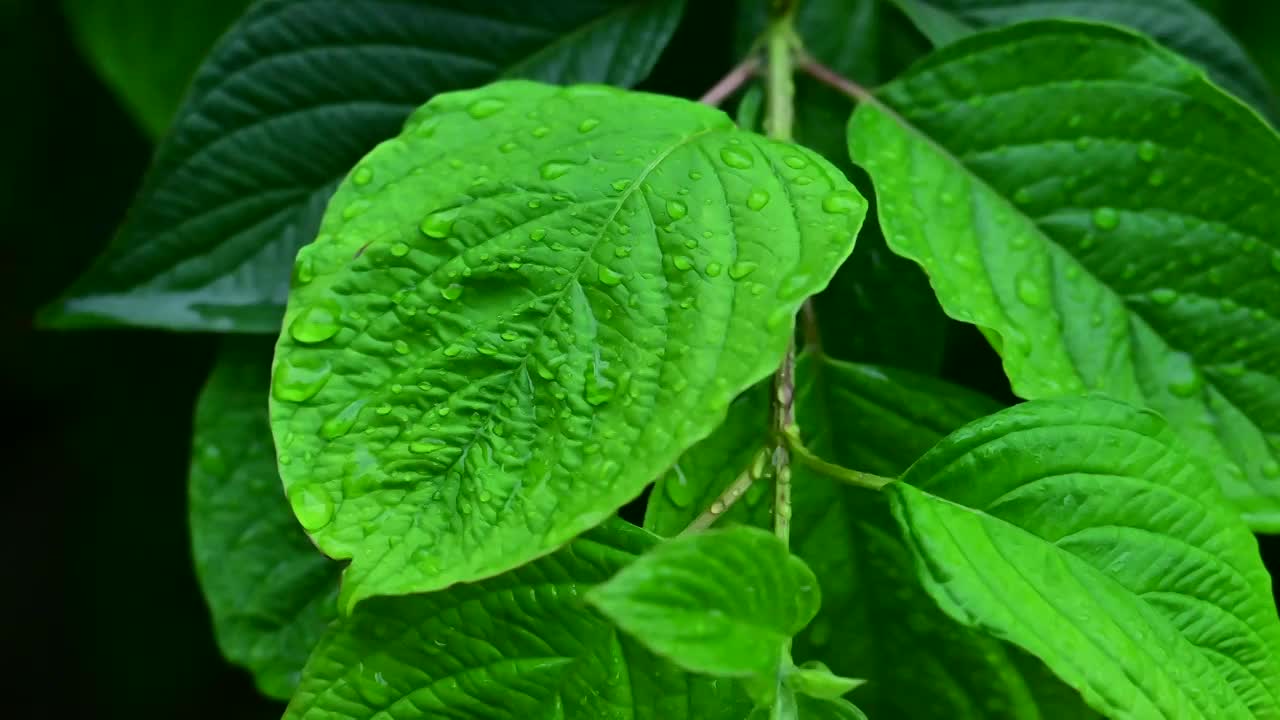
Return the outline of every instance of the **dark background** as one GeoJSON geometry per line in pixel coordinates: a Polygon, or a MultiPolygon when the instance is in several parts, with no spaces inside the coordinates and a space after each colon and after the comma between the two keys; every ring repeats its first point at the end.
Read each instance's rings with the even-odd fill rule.
{"type": "MultiPolygon", "coordinates": [[[[0,370],[3,374],[0,475],[7,495],[2,526],[7,562],[3,576],[4,650],[19,671],[3,704],[14,717],[153,718],[277,718],[283,707],[259,698],[247,675],[221,661],[190,562],[185,505],[187,463],[193,401],[209,369],[217,340],[210,336],[122,330],[62,332],[35,331],[32,313],[68,285],[106,243],[125,212],[147,166],[152,144],[78,51],[58,3],[51,0],[0,0],[0,67],[4,78],[0,117],[0,370]]],[[[696,97],[732,63],[729,31],[721,29],[726,3],[690,0],[690,17],[647,86],[696,97]]],[[[1280,46],[1267,46],[1280,28],[1280,10],[1258,11],[1266,2],[1221,0],[1201,3],[1218,11],[1273,79],[1280,78],[1280,46]]],[[[1003,379],[964,372],[991,355],[976,333],[961,331],[949,364],[954,376],[1001,393],[1003,379]]],[[[1274,567],[1280,544],[1264,541],[1274,567]]]]}

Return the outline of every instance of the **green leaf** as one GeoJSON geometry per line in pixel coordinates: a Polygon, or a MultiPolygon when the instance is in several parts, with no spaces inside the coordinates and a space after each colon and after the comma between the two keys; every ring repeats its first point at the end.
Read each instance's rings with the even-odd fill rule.
{"type": "Polygon", "coordinates": [[[620,632],[582,602],[582,594],[617,572],[654,543],[652,536],[619,521],[591,531],[560,551],[494,578],[425,595],[371,599],[333,627],[310,659],[285,720],[370,720],[393,717],[399,720],[448,717],[457,720],[597,720],[601,718],[650,718],[665,720],[740,720],[751,708],[742,692],[730,682],[687,674],[648,652],[643,645],[620,632]]]}
{"type": "Polygon", "coordinates": [[[836,699],[846,694],[866,682],[865,680],[842,677],[834,674],[821,662],[811,661],[789,672],[786,677],[786,682],[799,694],[821,699],[836,699]]]}
{"type": "Polygon", "coordinates": [[[1210,14],[1190,0],[1038,0],[1034,1],[984,0],[892,0],[937,47],[945,46],[978,31],[1039,19],[1075,19],[1100,21],[1128,27],[1150,36],[1169,48],[1191,59],[1206,70],[1216,83],[1274,119],[1280,108],[1275,91],[1239,42],[1210,14]]]}
{"type": "Polygon", "coordinates": [[[774,681],[782,664],[785,644],[813,618],[821,604],[817,580],[803,561],[789,553],[785,544],[770,532],[746,526],[690,534],[662,543],[587,595],[588,600],[621,628],[659,655],[688,670],[725,677],[753,677],[774,681]]]}
{"type": "Polygon", "coordinates": [[[336,618],[339,568],[311,545],[290,510],[276,469],[267,411],[271,350],[270,342],[230,342],[224,349],[197,405],[189,492],[191,536],[196,572],[213,617],[218,646],[229,660],[250,670],[262,692],[278,699],[289,699],[304,663],[331,619],[336,618]]]}
{"type": "Polygon", "coordinates": [[[1230,508],[1194,454],[1156,413],[1097,396],[1028,402],[961,428],[920,459],[889,492],[896,518],[906,532],[927,589],[945,611],[959,621],[1020,645],[1039,657],[1101,713],[1111,718],[1280,718],[1280,625],[1268,575],[1259,558],[1257,542],[1230,508]]]}
{"type": "Polygon", "coordinates": [[[797,698],[799,720],[867,720],[867,716],[857,707],[847,700],[841,699],[826,699],[801,696],[797,698]]]}
{"type": "MultiPolygon", "coordinates": [[[[1093,717],[1074,692],[1051,675],[1042,664],[1016,648],[963,627],[938,610],[914,576],[912,560],[882,495],[843,487],[798,466],[794,468],[792,548],[819,577],[823,602],[820,613],[793,643],[796,658],[821,660],[839,674],[869,680],[852,697],[874,717],[988,720],[1093,717]]],[[[807,445],[844,466],[894,478],[952,430],[999,408],[993,401],[963,388],[910,372],[801,355],[797,367],[797,416],[807,445]]],[[[662,478],[651,497],[645,522],[665,534],[677,533],[717,496],[750,460],[750,453],[725,454],[726,438],[766,432],[769,425],[767,386],[757,386],[735,404],[721,429],[683,455],[676,471],[662,478]],[[691,498],[683,507],[671,501],[673,483],[682,481],[680,499],[691,498]]],[[[768,525],[772,518],[762,481],[720,521],[768,525]]]]}
{"type": "Polygon", "coordinates": [[[1280,295],[1280,245],[1272,238],[1280,217],[1280,139],[1250,111],[1215,88],[1193,66],[1139,37],[1106,26],[1045,20],[976,36],[951,46],[882,91],[884,105],[861,105],[848,125],[851,154],[874,178],[881,224],[893,250],[923,265],[947,313],[981,328],[1000,353],[1015,392],[1030,399],[1095,390],[1162,412],[1189,444],[1210,461],[1226,493],[1256,530],[1280,530],[1280,295]]]}
{"type": "Polygon", "coordinates": [[[823,287],[851,249],[866,203],[835,168],[808,150],[739,131],[723,113],[693,102],[596,86],[565,88],[508,80],[481,90],[440,95],[413,117],[405,133],[367,157],[335,196],[317,241],[299,254],[297,276],[275,362],[273,420],[285,483],[299,517],[320,548],[335,558],[353,558],[342,588],[344,607],[371,595],[430,591],[505,571],[555,549],[635,497],[722,418],[733,396],[776,369],[792,333],[794,315],[805,298],[823,287]]]}
{"type": "Polygon", "coordinates": [[[249,0],[77,0],[63,0],[66,17],[84,53],[146,131],[154,138],[161,136],[176,113],[196,69],[219,37],[249,5],[249,0]]]}
{"type": "Polygon", "coordinates": [[[632,85],[647,75],[678,23],[684,0],[563,0],[538,13],[504,0],[261,0],[229,31],[202,67],[168,137],[162,143],[130,215],[107,251],[40,319],[47,325],[61,327],[136,325],[183,330],[276,333],[289,287],[290,266],[298,248],[313,239],[327,200],[352,166],[378,143],[396,134],[412,110],[437,93],[480,85],[502,77],[521,77],[556,83],[593,82],[632,85]]]}

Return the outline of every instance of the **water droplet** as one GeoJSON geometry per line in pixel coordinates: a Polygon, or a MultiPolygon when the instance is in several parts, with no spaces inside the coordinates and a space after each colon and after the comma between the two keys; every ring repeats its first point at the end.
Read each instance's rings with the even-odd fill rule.
{"type": "Polygon", "coordinates": [[[1150,296],[1155,303],[1166,306],[1172,304],[1178,299],[1178,292],[1170,288],[1158,288],[1150,291],[1150,296]]]}
{"type": "Polygon", "coordinates": [[[354,219],[368,210],[371,205],[367,200],[359,199],[348,204],[344,209],[342,213],[343,219],[348,220],[354,219]]]}
{"type": "Polygon", "coordinates": [[[443,354],[448,357],[456,357],[462,352],[463,348],[459,345],[455,343],[448,346],[443,350],[443,354]]]}
{"type": "Polygon", "coordinates": [[[446,448],[447,446],[436,439],[428,438],[411,442],[409,446],[409,452],[416,454],[430,454],[446,448]]]}
{"type": "Polygon", "coordinates": [[[756,211],[763,209],[768,203],[770,199],[769,193],[762,189],[753,189],[748,195],[746,203],[749,209],[756,211]]]}
{"type": "Polygon", "coordinates": [[[613,398],[615,391],[615,384],[601,373],[597,363],[592,362],[592,367],[585,373],[585,399],[593,406],[600,406],[613,398]]]}
{"type": "Polygon", "coordinates": [[[338,413],[326,421],[321,427],[321,434],[325,439],[334,440],[347,434],[353,427],[362,409],[367,404],[367,399],[360,399],[351,403],[338,413]]]}
{"type": "Polygon", "coordinates": [[[536,138],[542,138],[546,136],[550,133],[551,129],[546,126],[540,126],[531,131],[531,134],[536,138]]]}
{"type": "Polygon", "coordinates": [[[1191,397],[1200,389],[1202,380],[1199,373],[1192,363],[1189,357],[1179,352],[1171,358],[1171,362],[1168,372],[1169,379],[1168,386],[1169,391],[1175,395],[1182,397],[1191,397]]]}
{"type": "Polygon", "coordinates": [[[1151,171],[1147,179],[1148,184],[1153,187],[1158,187],[1164,184],[1166,180],[1166,175],[1164,171],[1159,169],[1151,171]]]}
{"type": "Polygon", "coordinates": [[[749,261],[740,261],[732,265],[729,269],[729,276],[734,280],[740,280],[748,276],[758,267],[757,263],[749,261]]]}
{"type": "Polygon", "coordinates": [[[620,285],[623,279],[622,275],[605,265],[600,265],[598,271],[598,277],[601,283],[610,286],[615,286],[620,285]]]}
{"type": "Polygon", "coordinates": [[[411,349],[408,343],[402,339],[398,339],[393,342],[393,348],[396,353],[403,355],[408,355],[411,349]]]}
{"type": "Polygon", "coordinates": [[[1030,190],[1026,188],[1021,188],[1015,192],[1013,199],[1016,204],[1022,205],[1026,205],[1032,202],[1033,196],[1030,190]]]}
{"type": "Polygon", "coordinates": [[[577,130],[581,133],[587,133],[599,126],[600,122],[597,118],[587,118],[580,123],[577,130]]]}
{"type": "Polygon", "coordinates": [[[1083,120],[1082,115],[1078,114],[1074,114],[1068,119],[1067,123],[1068,127],[1074,128],[1078,127],[1082,124],[1083,120]]]}
{"type": "Polygon", "coordinates": [[[481,119],[489,117],[504,109],[506,105],[505,101],[494,98],[485,98],[476,101],[470,104],[467,109],[468,114],[475,119],[481,119]]]}
{"type": "Polygon", "coordinates": [[[297,285],[304,285],[310,283],[314,278],[314,264],[309,255],[299,255],[295,263],[293,276],[297,285]]]}
{"type": "Polygon", "coordinates": [[[1016,283],[1016,292],[1019,299],[1027,305],[1033,307],[1042,305],[1045,301],[1044,289],[1038,281],[1027,275],[1023,274],[1019,274],[1016,283]]]}
{"type": "Polygon", "coordinates": [[[1267,461],[1262,467],[1262,472],[1265,476],[1274,478],[1275,477],[1280,476],[1280,464],[1275,461],[1267,461]]]}
{"type": "Polygon", "coordinates": [[[720,275],[722,270],[722,267],[720,263],[712,262],[707,264],[705,271],[708,277],[716,277],[720,275]]]}
{"type": "Polygon", "coordinates": [[[352,182],[357,186],[364,186],[371,182],[373,175],[373,170],[365,166],[361,166],[355,170],[352,176],[352,182]]]}
{"type": "Polygon", "coordinates": [[[614,251],[615,256],[619,258],[624,258],[629,256],[631,252],[630,246],[617,246],[614,251]]]}
{"type": "Polygon", "coordinates": [[[299,522],[307,532],[314,532],[328,525],[333,517],[335,507],[334,503],[327,493],[321,488],[309,484],[296,486],[290,489],[288,496],[292,509],[299,522]]]}
{"type": "Polygon", "coordinates": [[[1145,162],[1151,162],[1155,160],[1158,152],[1158,147],[1154,142],[1147,140],[1138,144],[1138,155],[1141,160],[1145,162]]]}
{"type": "Polygon", "coordinates": [[[536,199],[532,199],[527,202],[527,206],[531,209],[537,209],[541,207],[541,201],[536,199]]]}
{"type": "Polygon", "coordinates": [[[700,180],[703,176],[701,172],[695,171],[690,171],[688,174],[689,179],[694,180],[700,180]]]}
{"type": "Polygon", "coordinates": [[[331,376],[331,369],[327,360],[319,360],[299,358],[292,355],[286,355],[277,360],[272,379],[272,394],[278,400],[290,402],[303,402],[315,396],[331,376]]]}
{"type": "Polygon", "coordinates": [[[732,168],[739,169],[747,169],[753,166],[754,162],[750,154],[737,148],[731,147],[725,147],[720,150],[719,155],[724,164],[732,168]]]}
{"type": "Polygon", "coordinates": [[[1119,223],[1119,214],[1114,208],[1106,207],[1102,207],[1095,210],[1092,216],[1092,220],[1095,226],[1103,230],[1111,230],[1116,228],[1119,223]]]}
{"type": "Polygon", "coordinates": [[[822,202],[822,208],[825,212],[835,214],[845,214],[859,211],[864,207],[864,202],[854,191],[836,191],[826,196],[822,202]]]}
{"type": "Polygon", "coordinates": [[[676,268],[680,270],[690,270],[693,266],[693,262],[687,257],[682,255],[678,255],[673,257],[673,263],[676,268]]]}
{"type": "Polygon", "coordinates": [[[403,257],[407,255],[410,249],[406,243],[400,242],[395,242],[390,247],[390,254],[396,257],[403,257]]]}
{"type": "Polygon", "coordinates": [[[621,180],[616,180],[611,183],[611,187],[616,191],[621,192],[626,190],[630,185],[632,181],[625,179],[619,179],[621,180]]]}
{"type": "Polygon", "coordinates": [[[1075,146],[1078,151],[1083,151],[1089,148],[1092,143],[1092,139],[1088,137],[1079,137],[1075,142],[1075,146]]]}
{"type": "Polygon", "coordinates": [[[540,241],[544,239],[547,234],[547,230],[544,228],[536,228],[530,232],[529,238],[534,241],[540,241]]]}
{"type": "Polygon", "coordinates": [[[499,146],[499,151],[505,154],[515,151],[519,147],[517,143],[512,141],[509,141],[504,143],[499,146]]]}
{"type": "Polygon", "coordinates": [[[458,208],[450,208],[432,213],[425,217],[419,226],[421,231],[427,236],[438,239],[447,238],[452,230],[453,225],[460,211],[458,208]]]}
{"type": "Polygon", "coordinates": [[[672,220],[678,220],[683,218],[687,215],[688,209],[684,202],[677,200],[669,200],[666,204],[666,209],[669,216],[672,220]]]}
{"type": "Polygon", "coordinates": [[[807,161],[802,157],[798,155],[789,155],[784,158],[784,163],[789,167],[795,169],[800,169],[807,166],[807,161]]]}
{"type": "Polygon", "coordinates": [[[539,172],[541,177],[545,180],[553,180],[561,177],[568,173],[573,166],[571,163],[560,161],[548,161],[541,166],[539,172]]]}
{"type": "Polygon", "coordinates": [[[322,302],[305,308],[294,318],[289,327],[289,333],[293,340],[301,343],[310,344],[322,342],[331,338],[338,333],[341,327],[339,321],[340,309],[334,302],[322,302]]]}
{"type": "Polygon", "coordinates": [[[456,283],[452,283],[440,291],[443,298],[450,301],[458,299],[461,295],[464,287],[456,283]]]}

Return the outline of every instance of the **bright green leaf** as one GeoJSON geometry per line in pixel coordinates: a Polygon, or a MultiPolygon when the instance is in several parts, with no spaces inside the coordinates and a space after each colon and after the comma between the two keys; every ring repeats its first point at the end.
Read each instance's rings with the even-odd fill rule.
{"type": "Polygon", "coordinates": [[[1211,462],[1221,485],[1256,530],[1280,530],[1280,276],[1280,244],[1273,239],[1280,214],[1280,140],[1255,114],[1214,88],[1193,66],[1139,37],[1103,26],[1045,20],[976,36],[949,47],[882,91],[886,106],[862,105],[849,124],[850,151],[874,178],[882,228],[895,251],[922,264],[949,315],[980,326],[1000,352],[1016,393],[1036,398],[1096,390],[1162,412],[1190,445],[1211,462]]]}
{"type": "Polygon", "coordinates": [[[906,533],[927,589],[944,610],[959,621],[1015,643],[1040,658],[1100,712],[1110,718],[1280,718],[1280,629],[1270,578],[1259,559],[1257,543],[1193,453],[1158,414],[1098,396],[1031,401],[973,423],[952,434],[910,468],[901,482],[888,490],[896,517],[906,533]]]}
{"type": "MultiPolygon", "coordinates": [[[[1093,716],[1074,692],[1019,649],[967,629],[940,612],[914,577],[913,562],[881,494],[845,488],[796,466],[793,484],[793,549],[819,577],[823,602],[817,618],[796,638],[793,653],[799,660],[820,659],[841,675],[869,679],[852,697],[874,717],[959,720],[1069,718],[1082,720],[1093,716]]],[[[802,355],[796,371],[798,420],[809,448],[845,466],[894,478],[948,433],[999,408],[991,399],[935,379],[900,370],[819,359],[802,355]]],[[[767,384],[752,389],[735,403],[727,420],[713,435],[684,454],[675,471],[660,480],[650,500],[645,523],[666,535],[678,532],[719,494],[750,461],[750,452],[726,453],[734,438],[764,437],[769,421],[767,384]],[[679,487],[684,506],[672,502],[672,487],[679,487]]],[[[766,482],[758,483],[721,522],[747,522],[767,527],[771,521],[766,482]]]]}
{"type": "Polygon", "coordinates": [[[42,313],[42,323],[62,327],[137,325],[175,329],[276,333],[289,288],[289,271],[297,248],[313,239],[325,205],[344,174],[377,143],[395,134],[411,111],[436,93],[483,84],[501,77],[522,77],[557,83],[592,82],[631,85],[645,78],[678,23],[684,0],[561,0],[535,13],[504,0],[262,0],[233,27],[201,68],[126,222],[103,257],[56,302],[42,313]]]}
{"type": "Polygon", "coordinates": [[[986,0],[892,0],[936,46],[945,46],[975,32],[1031,20],[1058,18],[1101,21],[1126,26],[1150,36],[1205,68],[1216,83],[1272,117],[1280,110],[1276,94],[1264,75],[1237,40],[1210,14],[1190,0],[1038,0],[1034,1],[986,0]]]}
{"type": "Polygon", "coordinates": [[[774,681],[784,660],[784,645],[813,618],[821,604],[817,580],[803,561],[789,553],[784,542],[766,530],[745,526],[688,534],[661,544],[589,594],[586,598],[622,629],[656,653],[689,670],[724,677],[756,677],[774,681]]]}
{"type": "Polygon", "coordinates": [[[219,37],[249,4],[249,0],[63,0],[65,13],[83,51],[139,122],[152,137],[160,137],[168,127],[198,66],[219,37]]]}
{"type": "Polygon", "coordinates": [[[812,661],[790,671],[786,676],[786,681],[797,693],[811,697],[823,699],[836,699],[846,694],[866,682],[866,680],[843,677],[833,674],[822,662],[812,661]]]}
{"type": "Polygon", "coordinates": [[[252,671],[260,690],[282,700],[291,696],[305,661],[330,620],[336,616],[339,566],[321,555],[306,537],[290,510],[276,469],[267,411],[271,343],[231,343],[225,348],[197,405],[190,484],[190,521],[195,568],[212,614],[218,644],[227,659],[252,671]]]}
{"type": "Polygon", "coordinates": [[[751,707],[731,682],[687,674],[653,655],[585,605],[582,595],[620,570],[654,543],[651,535],[618,521],[591,531],[558,552],[507,573],[475,584],[461,584],[435,594],[370,599],[334,626],[309,660],[285,720],[359,720],[449,718],[456,720],[598,720],[602,718],[651,718],[655,720],[740,720],[751,707]]]}
{"type": "Polygon", "coordinates": [[[352,561],[343,585],[345,608],[369,595],[426,592],[505,571],[552,550],[615,512],[716,426],[734,396],[778,367],[802,300],[823,287],[852,247],[866,204],[836,169],[812,152],[737,130],[722,112],[689,101],[595,86],[566,88],[509,80],[480,90],[440,95],[414,116],[403,135],[383,145],[358,166],[333,199],[318,241],[299,252],[294,289],[275,361],[273,415],[282,473],[296,512],[322,551],[352,561]]]}

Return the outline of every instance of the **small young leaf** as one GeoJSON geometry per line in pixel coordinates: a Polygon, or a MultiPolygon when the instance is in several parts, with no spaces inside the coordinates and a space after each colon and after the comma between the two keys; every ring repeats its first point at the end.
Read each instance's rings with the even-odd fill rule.
{"type": "Polygon", "coordinates": [[[785,682],[800,694],[821,699],[837,699],[866,682],[866,680],[843,677],[833,674],[822,662],[810,661],[786,674],[785,682]]]}
{"type": "Polygon", "coordinates": [[[602,718],[652,718],[656,720],[741,720],[751,707],[735,683],[688,674],[657,657],[584,605],[581,595],[622,568],[654,543],[652,536],[618,521],[604,527],[592,530],[560,551],[497,577],[425,595],[372,599],[334,625],[308,662],[299,688],[286,714],[286,720],[372,720],[386,718],[450,718],[456,720],[598,720],[602,718]]]}
{"type": "Polygon", "coordinates": [[[66,16],[79,44],[89,59],[150,136],[159,138],[169,125],[197,68],[217,39],[249,5],[248,0],[62,0],[66,16]]]}
{"type": "Polygon", "coordinates": [[[218,645],[227,659],[250,670],[263,693],[281,699],[290,698],[304,663],[331,619],[336,617],[339,569],[309,542],[289,508],[276,468],[266,405],[270,375],[271,343],[238,341],[226,345],[197,405],[190,479],[190,526],[196,573],[212,614],[218,645]]]}
{"type": "Polygon", "coordinates": [[[955,619],[1026,648],[1082,694],[1093,708],[1111,718],[1280,718],[1280,625],[1268,575],[1259,558],[1257,543],[1188,448],[1157,414],[1096,396],[1029,402],[968,425],[942,441],[887,490],[931,596],[955,619]]]}
{"type": "Polygon", "coordinates": [[[875,179],[878,215],[893,250],[922,264],[948,314],[981,327],[999,352],[1017,394],[1037,398],[1095,390],[1162,412],[1191,446],[1209,461],[1225,491],[1256,530],[1280,530],[1280,298],[1280,248],[1273,235],[1280,218],[1280,138],[1251,111],[1223,94],[1186,61],[1129,32],[1094,24],[1042,21],[973,36],[947,48],[882,90],[884,104],[862,104],[848,125],[851,153],[875,179]]]}
{"type": "Polygon", "coordinates": [[[424,105],[401,135],[367,157],[333,198],[318,240],[298,253],[297,277],[275,361],[272,408],[282,473],[295,510],[319,547],[333,557],[353,559],[343,582],[344,608],[369,595],[426,592],[503,572],[552,550],[611,515],[716,426],[734,396],[778,367],[803,299],[823,288],[850,251],[867,205],[835,167],[810,151],[737,130],[724,113],[689,101],[597,86],[559,87],[509,80],[480,90],[445,94],[424,105]]]}
{"type": "Polygon", "coordinates": [[[174,329],[270,333],[278,332],[296,249],[313,239],[326,203],[345,173],[376,144],[395,134],[413,109],[437,93],[480,85],[506,76],[558,83],[599,82],[630,86],[646,77],[678,23],[684,0],[560,0],[538,12],[505,0],[261,0],[229,31],[203,65],[152,166],[132,210],[110,247],[94,266],[41,315],[41,322],[58,327],[133,325],[174,329]]]}
{"type": "Polygon", "coordinates": [[[977,31],[1039,19],[1071,19],[1094,20],[1126,26],[1150,36],[1205,68],[1215,82],[1273,118],[1280,109],[1275,91],[1245,50],[1214,17],[1191,0],[1038,0],[1034,2],[999,0],[892,0],[937,47],[945,46],[977,31]]]}
{"type": "Polygon", "coordinates": [[[641,557],[586,597],[624,631],[658,654],[691,671],[726,677],[753,677],[774,680],[782,664],[784,645],[812,619],[821,605],[817,580],[801,559],[789,554],[785,545],[770,532],[752,527],[741,526],[686,535],[666,542],[641,557]]]}

